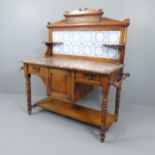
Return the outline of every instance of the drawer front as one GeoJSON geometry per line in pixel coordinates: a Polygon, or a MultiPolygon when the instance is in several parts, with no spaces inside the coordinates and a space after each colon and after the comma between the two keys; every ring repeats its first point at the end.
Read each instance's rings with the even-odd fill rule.
{"type": "Polygon", "coordinates": [[[35,65],[28,65],[28,72],[32,74],[36,74],[44,77],[45,75],[46,77],[46,68],[41,66],[35,65]]]}
{"type": "Polygon", "coordinates": [[[97,74],[88,73],[80,72],[76,72],[75,75],[75,80],[78,82],[80,82],[88,84],[95,84],[99,85],[101,82],[101,76],[97,74]]]}

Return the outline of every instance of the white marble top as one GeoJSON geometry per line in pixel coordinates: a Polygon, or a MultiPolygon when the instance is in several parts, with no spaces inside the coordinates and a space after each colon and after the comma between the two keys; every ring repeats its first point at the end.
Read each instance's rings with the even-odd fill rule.
{"type": "Polygon", "coordinates": [[[121,64],[115,64],[109,63],[97,62],[85,60],[74,59],[62,58],[35,58],[33,59],[28,59],[22,60],[23,63],[32,64],[34,64],[44,66],[57,68],[73,70],[83,71],[95,73],[104,74],[110,74],[118,70],[124,66],[121,64]]]}

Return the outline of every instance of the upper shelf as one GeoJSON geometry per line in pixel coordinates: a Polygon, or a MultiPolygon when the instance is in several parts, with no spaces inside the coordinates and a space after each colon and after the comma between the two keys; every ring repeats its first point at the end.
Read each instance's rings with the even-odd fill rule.
{"type": "MultiPolygon", "coordinates": [[[[120,48],[125,47],[125,44],[101,44],[104,46],[111,48],[120,48]]],[[[50,46],[55,45],[63,44],[63,42],[44,42],[46,46],[50,46]]]]}
{"type": "Polygon", "coordinates": [[[65,19],[66,23],[93,23],[100,22],[101,20],[102,15],[103,13],[102,9],[94,9],[84,8],[86,9],[82,9],[74,10],[70,12],[66,12],[64,15],[66,19],[66,21],[65,19]]]}
{"type": "Polygon", "coordinates": [[[58,44],[63,44],[63,42],[44,42],[46,46],[49,46],[47,47],[58,44]]]}
{"type": "Polygon", "coordinates": [[[83,9],[79,8],[81,9],[70,11],[71,12],[67,11],[66,12],[64,15],[65,17],[78,16],[87,16],[91,15],[102,16],[103,12],[102,9],[95,9],[85,8],[83,9]]]}
{"type": "MultiPolygon", "coordinates": [[[[125,44],[102,44],[102,45],[107,47],[116,48],[125,47],[125,44]]],[[[44,42],[46,46],[50,46],[55,45],[63,44],[63,42],[44,42]]]]}
{"type": "Polygon", "coordinates": [[[125,44],[101,44],[104,46],[114,48],[120,48],[125,47],[125,44]]]}

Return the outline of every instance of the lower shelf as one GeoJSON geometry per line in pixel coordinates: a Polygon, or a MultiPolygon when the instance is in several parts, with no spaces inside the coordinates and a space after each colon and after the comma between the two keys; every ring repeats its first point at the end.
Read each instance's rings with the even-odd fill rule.
{"type": "MultiPolygon", "coordinates": [[[[67,103],[62,101],[59,101],[54,99],[46,98],[36,103],[36,106],[38,106],[49,111],[51,111],[58,114],[74,119],[82,122],[90,124],[96,126],[101,126],[101,113],[100,111],[89,108],[84,107],[79,105],[67,103]]],[[[115,116],[109,113],[107,113],[106,128],[108,129],[111,125],[115,119],[115,116]]]]}

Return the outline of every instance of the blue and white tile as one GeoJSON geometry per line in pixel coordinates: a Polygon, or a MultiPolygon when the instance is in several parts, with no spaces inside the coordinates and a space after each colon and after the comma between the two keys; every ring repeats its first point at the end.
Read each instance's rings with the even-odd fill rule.
{"type": "Polygon", "coordinates": [[[95,50],[94,55],[96,57],[102,57],[103,53],[103,48],[101,47],[95,47],[95,48],[94,52],[95,50]]]}
{"type": "Polygon", "coordinates": [[[120,32],[118,31],[62,31],[60,32],[53,32],[53,40],[58,42],[58,41],[62,42],[61,41],[64,43],[61,45],[54,45],[53,52],[56,53],[66,54],[71,55],[90,56],[96,57],[113,58],[117,58],[118,53],[118,49],[107,48],[107,47],[102,46],[103,43],[112,44],[118,44],[119,42],[120,32]]]}
{"type": "Polygon", "coordinates": [[[113,59],[117,58],[117,55],[118,53],[116,49],[112,49],[112,47],[110,50],[110,47],[107,51],[107,54],[108,58],[112,58],[113,59]]]}

